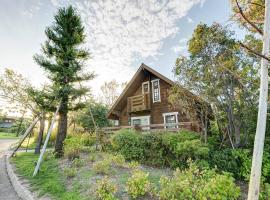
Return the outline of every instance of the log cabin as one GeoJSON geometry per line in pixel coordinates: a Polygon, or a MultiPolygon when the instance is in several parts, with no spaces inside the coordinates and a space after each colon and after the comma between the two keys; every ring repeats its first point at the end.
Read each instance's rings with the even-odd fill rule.
{"type": "Polygon", "coordinates": [[[144,129],[156,128],[162,126],[163,129],[179,129],[181,123],[183,128],[197,132],[201,132],[200,120],[195,121],[189,118],[187,113],[179,106],[172,105],[169,101],[169,94],[171,87],[176,83],[146,65],[143,62],[133,77],[127,85],[119,97],[115,102],[109,111],[108,118],[112,120],[116,120],[119,127],[138,126],[144,127],[144,129]]]}

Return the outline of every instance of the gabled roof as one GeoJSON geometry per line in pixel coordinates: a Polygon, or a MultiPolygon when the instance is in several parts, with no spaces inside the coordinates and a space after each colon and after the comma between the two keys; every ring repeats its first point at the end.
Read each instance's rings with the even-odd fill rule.
{"type": "Polygon", "coordinates": [[[174,82],[161,74],[143,63],[141,65],[135,74],[129,82],[121,94],[115,102],[109,111],[108,116],[108,118],[113,118],[114,112],[116,112],[117,108],[117,107],[121,107],[125,105],[127,97],[131,96],[133,91],[130,90],[131,87],[135,85],[135,86],[139,86],[140,83],[141,85],[142,78],[141,74],[147,71],[154,75],[158,78],[163,80],[169,84],[173,86],[174,82]]]}

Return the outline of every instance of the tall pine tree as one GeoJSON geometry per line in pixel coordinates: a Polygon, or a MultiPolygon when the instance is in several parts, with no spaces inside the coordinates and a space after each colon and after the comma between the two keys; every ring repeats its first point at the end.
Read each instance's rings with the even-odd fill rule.
{"type": "Polygon", "coordinates": [[[42,53],[34,56],[34,60],[47,72],[48,78],[52,81],[55,98],[62,102],[59,111],[59,120],[57,136],[55,146],[55,152],[57,156],[63,155],[63,143],[66,137],[67,129],[68,111],[79,109],[83,106],[78,100],[80,96],[85,95],[89,90],[85,87],[79,87],[78,82],[90,80],[94,77],[93,73],[83,73],[84,62],[89,58],[89,52],[80,46],[85,43],[86,37],[80,16],[77,13],[75,9],[71,6],[65,8],[60,8],[54,18],[54,22],[50,27],[46,28],[45,32],[47,39],[42,47],[42,53]]]}

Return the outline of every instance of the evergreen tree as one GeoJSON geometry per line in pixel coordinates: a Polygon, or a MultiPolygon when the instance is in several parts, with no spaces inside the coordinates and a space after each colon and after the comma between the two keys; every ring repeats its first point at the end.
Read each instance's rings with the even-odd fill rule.
{"type": "Polygon", "coordinates": [[[58,131],[55,146],[55,152],[57,157],[63,155],[63,141],[66,139],[67,129],[68,111],[80,109],[83,105],[77,101],[81,96],[86,94],[89,90],[85,87],[77,87],[79,86],[78,82],[83,81],[90,80],[94,77],[93,73],[83,73],[84,62],[89,58],[89,51],[79,46],[85,43],[86,37],[80,16],[77,13],[75,9],[71,6],[64,8],[60,8],[54,18],[54,22],[51,26],[47,28],[45,32],[47,39],[42,47],[42,54],[36,55],[34,57],[35,61],[47,72],[49,78],[52,82],[55,95],[55,98],[62,102],[59,111],[59,118],[58,131]]]}

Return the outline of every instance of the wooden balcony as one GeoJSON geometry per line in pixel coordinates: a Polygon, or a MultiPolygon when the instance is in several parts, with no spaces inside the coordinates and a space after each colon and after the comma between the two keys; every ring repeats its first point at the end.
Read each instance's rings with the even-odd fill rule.
{"type": "Polygon", "coordinates": [[[128,97],[127,102],[127,111],[130,113],[149,110],[151,109],[150,96],[150,94],[141,94],[143,95],[138,95],[130,97],[128,97]]]}

